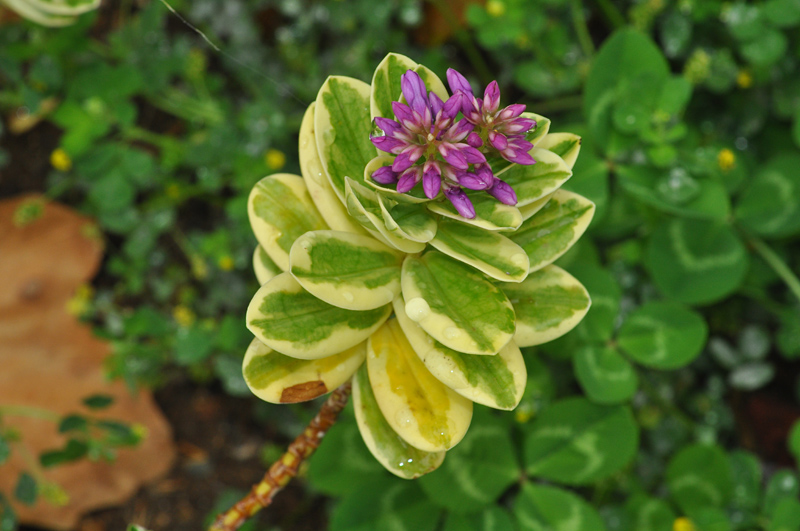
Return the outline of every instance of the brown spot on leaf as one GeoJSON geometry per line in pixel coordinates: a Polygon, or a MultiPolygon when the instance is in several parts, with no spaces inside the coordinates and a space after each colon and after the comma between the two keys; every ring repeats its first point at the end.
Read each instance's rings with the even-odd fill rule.
{"type": "Polygon", "coordinates": [[[306,401],[316,398],[326,393],[328,390],[324,382],[320,380],[316,380],[294,385],[283,390],[280,399],[281,403],[294,403],[306,401]]]}

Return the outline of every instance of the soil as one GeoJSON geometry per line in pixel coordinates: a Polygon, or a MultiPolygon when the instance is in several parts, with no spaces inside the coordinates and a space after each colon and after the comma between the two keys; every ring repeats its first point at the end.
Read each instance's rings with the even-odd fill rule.
{"type": "MultiPolygon", "coordinates": [[[[269,441],[284,447],[290,442],[254,420],[253,409],[256,403],[251,399],[228,396],[221,389],[184,382],[171,384],[155,393],[155,398],[173,428],[179,454],[175,465],[166,477],[143,488],[123,506],[91,513],[82,519],[76,531],[121,531],[134,523],[155,531],[199,531],[207,528],[214,514],[214,507],[222,495],[236,489],[240,496],[261,479],[266,468],[259,458],[260,449],[269,441]]],[[[281,529],[289,531],[317,531],[327,528],[326,499],[307,491],[302,478],[296,478],[277,496],[274,504],[260,513],[256,519],[256,529],[281,529]]],[[[41,531],[32,527],[21,527],[19,531],[41,531]]]]}

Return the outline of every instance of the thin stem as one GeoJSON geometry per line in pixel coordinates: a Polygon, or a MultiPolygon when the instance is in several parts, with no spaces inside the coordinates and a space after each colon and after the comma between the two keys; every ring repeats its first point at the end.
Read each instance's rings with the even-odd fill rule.
{"type": "Polygon", "coordinates": [[[595,53],[595,48],[588,29],[585,18],[583,15],[581,0],[572,0],[571,5],[571,15],[573,26],[584,54],[590,59],[595,53]]]}
{"type": "Polygon", "coordinates": [[[610,0],[596,0],[596,2],[607,19],[612,25],[614,29],[618,29],[624,27],[626,24],[625,18],[617,8],[613,4],[610,0]]]}
{"type": "Polygon", "coordinates": [[[46,420],[58,423],[61,419],[60,415],[50,410],[31,406],[19,405],[4,405],[0,407],[0,417],[7,416],[19,416],[46,420]]]}
{"type": "Polygon", "coordinates": [[[760,239],[752,235],[748,234],[746,236],[750,244],[773,270],[785,283],[800,302],[800,279],[789,267],[773,249],[760,239]]]}
{"type": "Polygon", "coordinates": [[[480,52],[472,40],[468,32],[461,27],[454,12],[448,2],[444,0],[429,0],[433,4],[446,20],[462,47],[484,85],[488,84],[493,78],[491,71],[482,56],[480,52]]]}
{"type": "Polygon", "coordinates": [[[329,429],[335,422],[339,414],[346,405],[351,389],[351,383],[348,381],[332,393],[301,435],[292,442],[283,456],[271,466],[260,483],[254,485],[249,494],[224,513],[219,515],[209,531],[234,531],[263,508],[271,504],[274,497],[296,474],[301,464],[312,455],[329,429]]]}

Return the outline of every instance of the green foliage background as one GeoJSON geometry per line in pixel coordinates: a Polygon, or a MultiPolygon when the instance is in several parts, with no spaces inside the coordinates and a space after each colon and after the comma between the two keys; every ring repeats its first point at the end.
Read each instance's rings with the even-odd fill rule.
{"type": "MultiPolygon", "coordinates": [[[[465,440],[450,452],[441,470],[412,483],[391,477],[368,455],[349,412],[311,462],[308,485],[339,500],[331,504],[330,529],[487,530],[688,530],[688,517],[699,530],[800,530],[798,469],[761,452],[733,405],[761,388],[797,410],[800,399],[800,74],[800,1],[630,0],[492,0],[465,4],[462,24],[447,1],[174,0],[171,5],[221,47],[218,53],[157,1],[107,7],[64,29],[46,29],[27,23],[0,25],[0,104],[9,130],[20,117],[47,121],[60,132],[45,186],[47,195],[96,217],[107,244],[107,260],[93,290],[75,308],[115,345],[108,372],[135,385],[158,386],[189,375],[200,382],[220,381],[228,394],[247,395],[240,362],[250,337],[243,324],[244,310],[257,287],[250,265],[254,241],[246,216],[246,196],[257,179],[278,171],[299,172],[296,143],[301,115],[329,73],[366,79],[386,52],[402,52],[441,74],[451,65],[482,86],[497,78],[506,104],[518,101],[553,120],[555,131],[579,132],[584,138],[573,178],[564,186],[595,201],[598,213],[583,240],[558,262],[589,288],[594,304],[583,323],[566,337],[526,353],[530,383],[516,413],[496,414],[480,408],[465,440]]],[[[783,425],[789,452],[800,459],[800,435],[783,425]]],[[[0,164],[16,168],[24,155],[0,151],[0,164]]],[[[22,479],[16,498],[30,500],[29,481],[22,479]]],[[[7,455],[6,432],[0,432],[0,465],[7,455]]],[[[33,204],[18,217],[37,215],[33,204]]]]}

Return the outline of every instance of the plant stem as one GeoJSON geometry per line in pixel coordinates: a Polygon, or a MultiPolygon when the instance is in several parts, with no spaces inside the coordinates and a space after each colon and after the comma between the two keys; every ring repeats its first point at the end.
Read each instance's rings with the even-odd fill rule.
{"type": "Polygon", "coordinates": [[[624,27],[626,24],[625,18],[610,0],[596,0],[596,2],[607,19],[612,25],[614,29],[618,29],[624,27]]]}
{"type": "Polygon", "coordinates": [[[581,0],[572,0],[571,5],[571,16],[574,29],[577,35],[578,40],[583,51],[587,58],[591,58],[594,54],[595,48],[588,30],[585,18],[583,15],[581,0]]]}
{"type": "Polygon", "coordinates": [[[339,414],[346,405],[351,389],[351,383],[348,381],[332,393],[301,435],[290,444],[285,454],[271,466],[260,483],[254,485],[249,494],[224,513],[219,515],[209,531],[234,531],[263,508],[271,504],[274,497],[296,474],[301,464],[312,455],[329,429],[335,422],[339,414]]]}
{"type": "Polygon", "coordinates": [[[0,417],[8,415],[9,416],[19,416],[46,420],[58,423],[61,419],[60,415],[50,410],[45,409],[32,406],[18,405],[4,405],[0,407],[0,417]]]}
{"type": "Polygon", "coordinates": [[[773,270],[786,284],[798,300],[800,302],[800,279],[789,267],[773,249],[760,239],[748,233],[746,236],[750,244],[773,270]]]}

